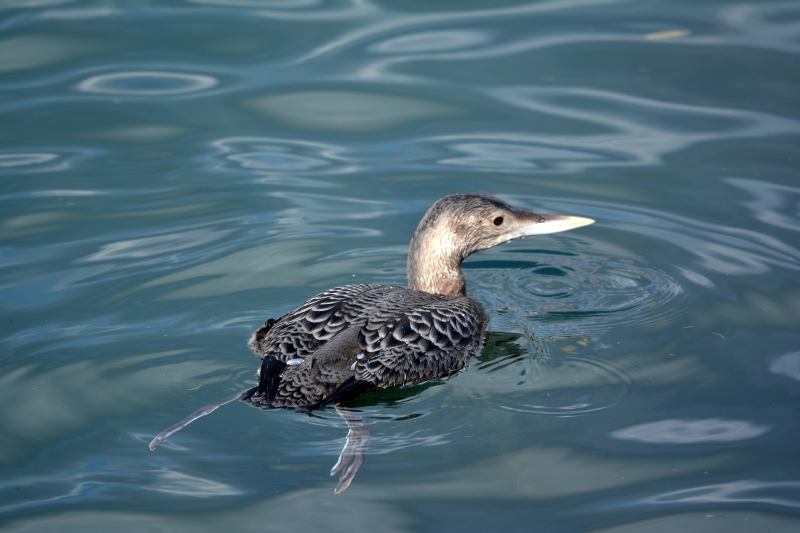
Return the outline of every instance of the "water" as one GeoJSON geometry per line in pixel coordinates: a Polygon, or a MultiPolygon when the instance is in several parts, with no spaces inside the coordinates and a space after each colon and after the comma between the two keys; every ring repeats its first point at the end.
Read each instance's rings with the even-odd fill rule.
{"type": "Polygon", "coordinates": [[[800,5],[796,2],[606,2],[557,0],[538,2],[295,1],[87,2],[11,0],[0,4],[0,306],[0,520],[3,530],[348,531],[796,531],[800,525],[799,401],[800,395],[800,189],[797,185],[800,129],[800,5]],[[252,385],[257,362],[244,345],[252,330],[328,287],[355,282],[404,284],[407,243],[422,214],[437,198],[456,191],[493,193],[523,208],[595,218],[597,224],[571,232],[516,241],[472,256],[464,266],[469,290],[493,315],[486,347],[465,372],[446,382],[363,397],[356,405],[375,434],[365,464],[346,493],[333,495],[335,480],[327,475],[343,445],[347,427],[331,408],[308,415],[230,404],[179,433],[153,453],[146,446],[156,433],[201,406],[252,385]]]}

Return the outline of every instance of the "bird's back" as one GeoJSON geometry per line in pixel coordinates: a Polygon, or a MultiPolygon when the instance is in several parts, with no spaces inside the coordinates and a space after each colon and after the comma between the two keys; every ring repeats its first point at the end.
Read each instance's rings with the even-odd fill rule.
{"type": "Polygon", "coordinates": [[[466,296],[446,296],[383,285],[349,285],[328,290],[316,296],[297,309],[275,320],[269,320],[251,337],[250,346],[263,359],[258,390],[249,400],[255,404],[276,407],[312,408],[365,392],[401,385],[411,385],[448,377],[464,369],[469,360],[479,349],[489,317],[480,304],[466,296]]]}

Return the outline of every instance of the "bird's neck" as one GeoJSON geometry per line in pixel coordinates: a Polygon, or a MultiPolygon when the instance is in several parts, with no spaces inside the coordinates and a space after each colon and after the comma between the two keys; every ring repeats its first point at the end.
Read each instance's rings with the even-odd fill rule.
{"type": "Polygon", "coordinates": [[[436,294],[455,296],[466,296],[466,288],[465,281],[461,268],[461,262],[465,256],[453,237],[449,232],[435,232],[429,227],[427,231],[417,231],[412,239],[409,249],[407,268],[408,282],[409,289],[418,290],[436,294]]]}

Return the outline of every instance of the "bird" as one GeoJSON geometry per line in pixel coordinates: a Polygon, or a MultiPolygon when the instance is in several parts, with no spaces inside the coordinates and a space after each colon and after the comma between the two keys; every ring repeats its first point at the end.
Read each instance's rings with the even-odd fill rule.
{"type": "Polygon", "coordinates": [[[340,476],[335,492],[339,493],[349,486],[363,461],[363,454],[372,433],[356,412],[347,407],[348,401],[369,392],[401,386],[411,386],[452,377],[465,369],[472,357],[480,351],[490,316],[482,305],[467,294],[461,264],[469,255],[518,238],[566,231],[594,223],[592,219],[575,216],[540,214],[514,207],[496,197],[480,194],[451,194],[435,202],[422,218],[410,242],[407,263],[408,288],[390,285],[358,284],[336,287],[318,294],[296,309],[276,319],[269,319],[251,335],[248,345],[262,361],[257,373],[258,384],[222,401],[207,405],[161,433],[150,444],[151,450],[187,424],[225,404],[240,398],[260,407],[312,410],[332,403],[349,427],[347,443],[330,474],[340,476]]]}

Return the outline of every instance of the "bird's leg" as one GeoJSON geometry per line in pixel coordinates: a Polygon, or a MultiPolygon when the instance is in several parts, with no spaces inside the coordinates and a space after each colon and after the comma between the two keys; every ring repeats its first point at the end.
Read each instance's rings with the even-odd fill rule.
{"type": "Polygon", "coordinates": [[[211,413],[221,406],[244,397],[251,396],[257,390],[257,386],[240,392],[224,400],[205,405],[184,419],[162,431],[149,445],[149,449],[153,451],[165,440],[170,436],[197,419],[211,413]]]}
{"type": "Polygon", "coordinates": [[[372,436],[372,432],[355,411],[347,407],[337,404],[336,411],[345,421],[349,428],[345,444],[336,463],[330,472],[331,476],[339,474],[339,481],[334,491],[337,494],[347,489],[364,461],[363,455],[372,436]]]}
{"type": "Polygon", "coordinates": [[[527,326],[523,325],[524,336],[529,342],[533,355],[534,360],[540,356],[545,357],[549,356],[549,350],[545,343],[553,341],[540,338],[530,333],[527,326]]]}

